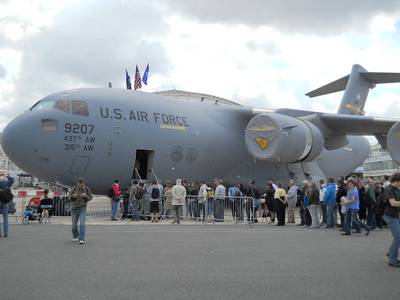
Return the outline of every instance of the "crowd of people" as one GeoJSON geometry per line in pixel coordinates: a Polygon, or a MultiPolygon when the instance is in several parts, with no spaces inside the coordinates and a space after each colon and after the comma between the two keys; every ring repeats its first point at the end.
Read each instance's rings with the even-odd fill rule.
{"type": "Polygon", "coordinates": [[[162,218],[169,218],[172,212],[173,224],[179,224],[182,218],[198,221],[209,222],[223,222],[228,211],[231,219],[237,222],[246,220],[256,224],[260,218],[278,226],[283,226],[287,223],[296,224],[295,211],[299,206],[299,226],[313,229],[340,228],[342,235],[350,235],[354,233],[361,233],[362,228],[368,236],[371,230],[379,230],[383,228],[384,223],[388,225],[393,235],[393,242],[388,253],[390,266],[400,267],[398,250],[400,243],[400,226],[399,222],[400,202],[400,172],[392,176],[390,182],[388,175],[381,178],[337,178],[329,178],[327,182],[322,178],[319,182],[303,181],[299,188],[293,180],[289,180],[286,186],[280,181],[269,179],[264,190],[260,192],[256,186],[254,180],[249,182],[247,187],[239,183],[235,183],[225,186],[223,180],[217,179],[211,184],[193,182],[177,179],[175,186],[168,182],[163,185],[156,181],[147,186],[134,180],[131,187],[121,192],[118,180],[114,181],[110,197],[113,206],[111,220],[117,220],[116,211],[117,204],[122,197],[123,207],[122,218],[127,218],[130,204],[132,205],[132,220],[138,220],[145,215],[143,198],[147,195],[150,199],[150,222],[158,222],[162,218]]]}
{"type": "MultiPolygon", "coordinates": [[[[389,181],[388,175],[382,178],[341,178],[335,179],[329,178],[327,182],[322,179],[317,182],[303,181],[300,187],[295,184],[294,180],[289,180],[286,186],[280,181],[268,180],[263,191],[258,189],[254,180],[245,185],[238,183],[224,185],[223,179],[214,179],[212,184],[204,182],[191,182],[179,179],[174,184],[167,182],[163,185],[155,180],[148,185],[133,179],[130,187],[121,190],[118,179],[114,181],[108,195],[111,201],[111,220],[115,222],[120,206],[122,211],[121,219],[130,218],[134,221],[148,218],[152,222],[156,223],[163,219],[171,219],[173,224],[180,224],[182,219],[206,222],[223,222],[227,219],[237,222],[246,222],[257,223],[260,219],[277,226],[283,226],[287,223],[296,225],[296,214],[298,210],[298,226],[315,229],[322,229],[338,227],[344,236],[359,233],[364,229],[367,236],[373,230],[381,230],[387,224],[393,236],[393,241],[387,254],[390,266],[400,267],[399,255],[400,235],[400,173],[394,173],[389,181]]],[[[92,192],[81,177],[70,192],[73,241],[77,241],[81,244],[85,244],[85,221],[87,204],[92,198],[92,192]]],[[[0,236],[8,237],[8,204],[12,198],[10,188],[13,183],[13,179],[0,174],[0,211],[3,216],[3,234],[0,227],[0,236]]]]}
{"type": "Polygon", "coordinates": [[[299,226],[314,228],[331,228],[336,226],[343,227],[346,234],[350,234],[345,226],[347,210],[353,212],[352,219],[357,231],[362,228],[368,232],[374,229],[381,229],[383,225],[383,213],[374,203],[383,193],[384,188],[390,184],[387,176],[381,179],[356,179],[351,177],[346,180],[340,178],[335,181],[332,177],[326,182],[322,179],[318,182],[303,181],[299,188],[293,180],[289,180],[286,186],[280,181],[269,179],[264,190],[259,190],[255,185],[255,181],[250,181],[247,186],[240,183],[225,185],[222,179],[215,179],[213,183],[181,181],[179,185],[183,187],[185,191],[184,199],[179,199],[179,205],[173,191],[174,185],[167,181],[164,185],[156,181],[146,184],[133,180],[130,188],[121,189],[117,179],[113,184],[109,196],[111,200],[111,220],[117,220],[118,210],[121,206],[121,219],[132,218],[133,221],[147,218],[152,222],[157,222],[161,219],[172,218],[177,209],[173,206],[181,206],[178,212],[182,218],[198,221],[224,221],[227,214],[231,220],[240,221],[245,220],[256,223],[261,219],[267,220],[269,224],[276,223],[277,226],[283,226],[287,223],[295,224],[295,207],[299,208],[299,226]],[[149,205],[146,211],[146,201],[149,205]]]}

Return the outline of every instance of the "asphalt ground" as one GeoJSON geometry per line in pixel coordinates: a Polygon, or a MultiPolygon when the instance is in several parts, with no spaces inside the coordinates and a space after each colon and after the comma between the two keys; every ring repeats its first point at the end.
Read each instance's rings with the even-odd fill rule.
{"type": "Polygon", "coordinates": [[[277,227],[260,223],[252,228],[242,225],[115,225],[87,225],[87,240],[85,246],[71,242],[71,226],[58,224],[31,224],[27,225],[11,225],[9,238],[0,238],[0,299],[164,299],[329,299],[400,299],[400,269],[387,267],[385,254],[392,237],[387,230],[371,232],[370,236],[356,234],[342,237],[336,229],[308,229],[295,226],[277,227]]]}

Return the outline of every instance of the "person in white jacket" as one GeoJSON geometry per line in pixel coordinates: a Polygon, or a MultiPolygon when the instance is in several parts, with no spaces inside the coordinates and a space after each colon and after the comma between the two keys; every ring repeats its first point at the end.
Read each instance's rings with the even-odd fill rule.
{"type": "Polygon", "coordinates": [[[171,223],[173,224],[177,223],[180,224],[181,211],[181,207],[186,204],[185,203],[186,195],[186,191],[185,187],[181,185],[181,179],[177,179],[176,181],[176,185],[173,186],[172,191],[172,205],[175,212],[175,220],[171,223]]]}
{"type": "Polygon", "coordinates": [[[207,186],[205,182],[201,181],[201,185],[198,193],[199,209],[199,216],[198,221],[202,220],[204,222],[206,219],[206,205],[205,205],[207,201],[207,186]],[[201,216],[202,214],[202,218],[201,216]]]}

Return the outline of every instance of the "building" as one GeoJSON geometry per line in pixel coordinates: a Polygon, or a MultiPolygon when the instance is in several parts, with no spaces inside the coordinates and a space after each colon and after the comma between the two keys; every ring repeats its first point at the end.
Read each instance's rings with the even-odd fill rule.
{"type": "Polygon", "coordinates": [[[383,149],[379,144],[371,145],[371,148],[369,156],[366,160],[363,165],[364,170],[363,175],[366,177],[373,176],[377,176],[390,175],[394,173],[399,171],[399,165],[393,161],[388,151],[383,149]]]}

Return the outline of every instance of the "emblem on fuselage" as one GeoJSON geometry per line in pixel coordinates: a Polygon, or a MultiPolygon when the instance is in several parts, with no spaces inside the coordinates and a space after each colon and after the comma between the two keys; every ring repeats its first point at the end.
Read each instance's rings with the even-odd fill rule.
{"type": "Polygon", "coordinates": [[[172,146],[172,151],[170,155],[171,160],[176,163],[180,162],[183,158],[183,148],[179,146],[174,146],[173,148],[172,146]]]}
{"type": "Polygon", "coordinates": [[[192,162],[196,161],[198,154],[197,150],[195,149],[197,148],[188,148],[187,151],[186,155],[186,159],[187,161],[192,163],[192,162]]]}
{"type": "Polygon", "coordinates": [[[255,140],[256,142],[262,150],[264,150],[268,148],[269,144],[269,140],[265,138],[259,137],[258,136],[255,140]]]}

